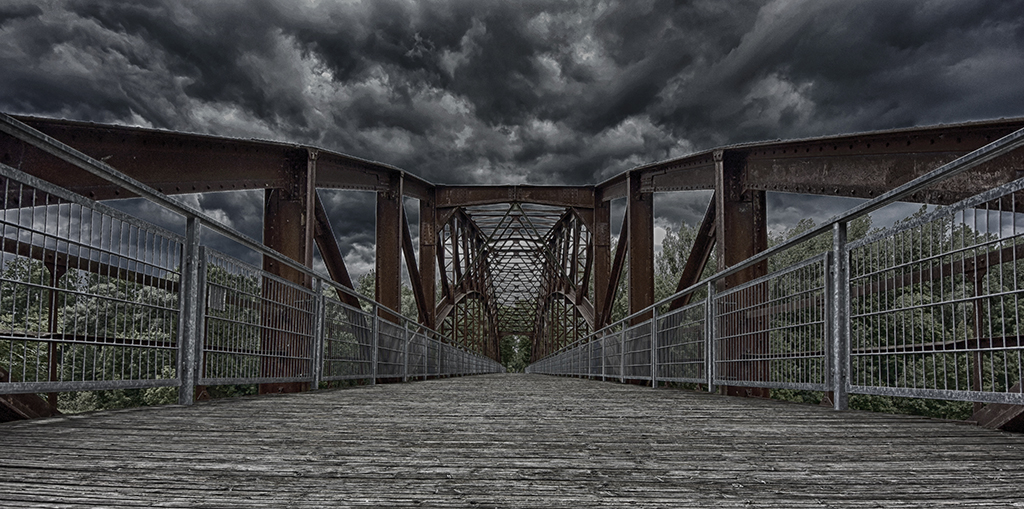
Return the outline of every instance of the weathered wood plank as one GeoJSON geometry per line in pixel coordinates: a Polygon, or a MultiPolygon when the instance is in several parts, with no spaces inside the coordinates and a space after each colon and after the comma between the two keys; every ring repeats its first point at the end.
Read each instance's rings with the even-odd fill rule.
{"type": "Polygon", "coordinates": [[[0,425],[0,507],[684,507],[688,506],[833,507],[928,507],[962,505],[997,508],[1024,504],[1024,437],[963,424],[901,416],[855,412],[835,412],[819,407],[572,379],[522,375],[495,375],[288,395],[203,402],[191,407],[172,406],[77,415],[0,425]]]}

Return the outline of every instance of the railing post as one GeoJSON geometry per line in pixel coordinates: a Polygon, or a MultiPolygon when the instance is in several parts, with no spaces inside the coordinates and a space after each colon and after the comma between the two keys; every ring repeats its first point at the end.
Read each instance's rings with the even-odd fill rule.
{"type": "Polygon", "coordinates": [[[606,354],[607,350],[606,346],[607,340],[606,335],[602,335],[600,342],[601,369],[601,381],[607,381],[607,367],[606,354]]]}
{"type": "Polygon", "coordinates": [[[314,278],[313,283],[313,288],[315,303],[315,316],[313,342],[312,349],[312,375],[311,390],[318,390],[323,375],[323,354],[325,339],[325,303],[322,289],[323,281],[319,278],[314,278]]]}
{"type": "Polygon", "coordinates": [[[185,242],[183,246],[181,280],[179,291],[178,377],[180,382],[178,400],[180,405],[192,405],[194,401],[200,359],[199,352],[199,339],[202,333],[199,331],[200,287],[201,249],[199,243],[201,225],[196,217],[190,215],[187,219],[185,242]]]}
{"type": "Polygon", "coordinates": [[[707,381],[706,383],[708,392],[715,392],[716,372],[715,374],[716,366],[715,360],[716,356],[716,345],[715,338],[717,329],[715,324],[716,318],[714,292],[715,286],[713,281],[707,282],[707,293],[705,307],[705,346],[704,350],[705,356],[705,373],[707,381]]]}
{"type": "Polygon", "coordinates": [[[623,330],[619,332],[620,352],[620,383],[625,383],[625,324],[623,324],[623,330]]]}
{"type": "Polygon", "coordinates": [[[378,365],[379,328],[379,307],[376,303],[372,306],[371,327],[371,379],[370,384],[375,386],[377,378],[378,365]]]}
{"type": "Polygon", "coordinates": [[[592,336],[589,341],[587,341],[588,348],[587,349],[587,380],[594,380],[594,339],[592,336]]]}
{"type": "Polygon", "coordinates": [[[846,248],[847,236],[847,223],[839,222],[833,226],[832,275],[831,297],[832,323],[831,346],[833,402],[835,410],[847,410],[849,400],[848,389],[849,385],[850,353],[849,335],[850,331],[849,286],[849,260],[846,248]]]}
{"type": "Polygon", "coordinates": [[[651,337],[650,341],[651,349],[651,388],[657,388],[657,368],[658,328],[657,326],[659,314],[656,305],[652,312],[651,325],[651,337]]]}
{"type": "Polygon", "coordinates": [[[403,357],[403,382],[408,382],[409,363],[410,339],[408,325],[407,323],[403,329],[404,348],[403,357]]]}

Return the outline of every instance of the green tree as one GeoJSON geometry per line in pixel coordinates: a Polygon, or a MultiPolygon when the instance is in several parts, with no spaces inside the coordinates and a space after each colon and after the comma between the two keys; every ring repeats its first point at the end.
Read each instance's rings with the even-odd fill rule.
{"type": "Polygon", "coordinates": [[[531,356],[532,342],[529,336],[523,335],[506,335],[501,342],[501,355],[502,363],[508,372],[523,372],[528,364],[531,356]]]}
{"type": "MultiPolygon", "coordinates": [[[[655,270],[655,300],[659,301],[674,294],[680,278],[696,239],[698,229],[685,223],[681,223],[678,229],[667,228],[665,237],[662,243],[662,252],[657,256],[655,270]]],[[[709,258],[699,279],[703,279],[717,272],[717,262],[714,250],[709,258]]],[[[694,300],[702,299],[705,292],[699,291],[694,294],[694,300]]]]}

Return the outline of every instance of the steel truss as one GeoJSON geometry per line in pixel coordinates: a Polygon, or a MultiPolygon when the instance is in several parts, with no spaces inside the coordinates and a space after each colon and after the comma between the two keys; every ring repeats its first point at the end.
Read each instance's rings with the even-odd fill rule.
{"type": "MultiPolygon", "coordinates": [[[[1024,118],[724,147],[630,170],[599,184],[583,186],[438,186],[397,168],[313,147],[49,119],[5,116],[5,124],[18,125],[65,143],[164,194],[256,189],[265,191],[263,244],[303,267],[311,267],[315,250],[319,252],[334,282],[352,288],[342,253],[317,192],[318,188],[376,192],[376,295],[381,319],[399,321],[403,259],[414,294],[420,323],[444,333],[463,346],[497,360],[503,336],[530,335],[536,359],[609,325],[616,294],[626,291],[630,315],[654,304],[653,194],[697,189],[716,191],[679,288],[694,284],[715,246],[720,268],[732,266],[766,249],[764,198],[767,191],[872,198],[1024,126],[1024,118]],[[412,237],[404,204],[411,199],[419,202],[419,241],[412,237]],[[614,245],[610,202],[624,199],[627,208],[614,245]]],[[[97,201],[138,196],[141,190],[97,177],[8,133],[0,136],[0,162],[97,201]]],[[[1024,156],[1012,154],[904,199],[946,205],[1015,179],[1024,156]]],[[[264,255],[263,271],[309,289],[313,279],[288,264],[264,255]]],[[[764,264],[753,264],[727,277],[716,291],[727,291],[766,274],[764,264]]],[[[267,390],[302,390],[302,385],[268,385],[267,390]]],[[[338,291],[342,304],[357,304],[352,296],[338,291]]],[[[638,315],[632,326],[651,318],[638,315]]],[[[688,304],[682,300],[671,304],[674,309],[688,304]]]]}

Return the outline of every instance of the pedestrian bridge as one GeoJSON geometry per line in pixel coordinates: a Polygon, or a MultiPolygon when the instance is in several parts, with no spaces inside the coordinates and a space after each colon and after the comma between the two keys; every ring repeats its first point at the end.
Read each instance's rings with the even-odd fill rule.
{"type": "Polygon", "coordinates": [[[0,504],[4,507],[209,507],[232,508],[269,507],[519,507],[524,508],[581,507],[1018,507],[1024,504],[1024,436],[953,422],[854,411],[838,412],[824,407],[541,375],[497,374],[294,394],[199,402],[192,406],[168,406],[58,417],[0,425],[0,504]]]}
{"type": "Polygon", "coordinates": [[[733,146],[633,169],[596,186],[436,186],[401,170],[310,147],[0,115],[0,419],[41,418],[0,425],[4,506],[441,506],[504,507],[853,506],[1020,505],[1021,437],[960,423],[848,411],[850,397],[943,400],[974,407],[973,420],[994,428],[1021,427],[1024,304],[1024,119],[733,146]],[[653,195],[695,189],[715,191],[673,293],[654,299],[653,195]],[[359,189],[376,192],[376,300],[355,292],[318,189],[359,189]],[[769,248],[765,196],[769,191],[863,197],[851,210],[769,248]],[[264,189],[264,240],[255,241],[169,194],[264,189]],[[173,392],[174,406],[60,416],[59,403],[77,391],[173,392]],[[923,212],[883,230],[858,231],[858,220],[898,201],[925,204],[923,212]],[[263,397],[198,402],[220,387],[254,387],[263,397]],[[821,395],[826,407],[767,400],[774,390],[821,395]],[[502,362],[525,352],[530,361],[526,374],[506,374],[502,362]],[[419,200],[418,245],[412,241],[405,200],[419,200]],[[611,203],[626,206],[617,242],[611,249],[611,203]],[[102,201],[139,197],[144,219],[102,201]],[[401,306],[402,259],[415,304],[401,306]]]}

